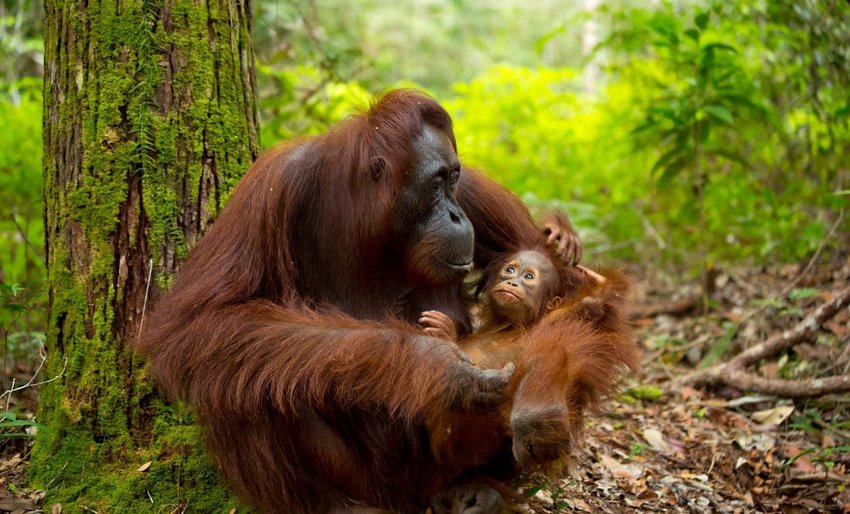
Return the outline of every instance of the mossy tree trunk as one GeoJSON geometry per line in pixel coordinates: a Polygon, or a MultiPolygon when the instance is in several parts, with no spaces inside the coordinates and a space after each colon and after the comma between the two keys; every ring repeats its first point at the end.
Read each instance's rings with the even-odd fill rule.
{"type": "Polygon", "coordinates": [[[104,512],[153,512],[188,505],[191,511],[222,510],[228,501],[198,446],[198,433],[185,409],[160,402],[131,344],[139,335],[143,316],[158,288],[166,287],[183,256],[204,230],[259,150],[249,0],[45,0],[44,177],[46,252],[49,288],[48,377],[57,379],[42,386],[38,421],[46,427],[39,432],[32,460],[34,485],[47,488],[49,502],[83,505],[104,512]],[[135,471],[146,461],[154,461],[146,472],[135,471]],[[149,275],[154,282],[148,295],[149,275]]]}

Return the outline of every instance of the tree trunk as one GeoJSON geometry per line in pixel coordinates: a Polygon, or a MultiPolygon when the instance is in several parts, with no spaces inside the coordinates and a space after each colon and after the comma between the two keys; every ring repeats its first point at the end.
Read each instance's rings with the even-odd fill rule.
{"type": "Polygon", "coordinates": [[[200,437],[188,411],[179,406],[167,406],[157,398],[138,356],[130,349],[158,287],[166,287],[187,249],[198,239],[258,151],[250,0],[45,0],[44,164],[45,234],[49,292],[48,371],[39,380],[57,378],[42,386],[38,419],[41,424],[31,465],[35,485],[47,488],[49,502],[80,505],[102,512],[157,512],[188,505],[193,512],[220,511],[232,500],[223,492],[197,443],[200,437]],[[136,470],[147,461],[154,461],[146,472],[136,470]]]}

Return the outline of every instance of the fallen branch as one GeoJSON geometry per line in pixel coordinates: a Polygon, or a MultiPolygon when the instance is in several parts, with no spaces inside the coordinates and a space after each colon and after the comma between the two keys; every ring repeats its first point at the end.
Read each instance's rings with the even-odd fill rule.
{"type": "Polygon", "coordinates": [[[796,380],[772,379],[761,377],[747,371],[746,367],[766,357],[774,355],[799,343],[812,339],[822,325],[850,303],[850,286],[820,307],[791,330],[773,336],[767,340],[746,350],[727,362],[685,376],[674,382],[675,386],[688,385],[702,386],[724,384],[743,390],[756,392],[791,398],[801,398],[819,396],[826,394],[850,392],[850,376],[843,375],[819,378],[796,380]]]}
{"type": "Polygon", "coordinates": [[[700,298],[685,298],[687,299],[640,307],[634,307],[629,314],[632,319],[637,319],[652,318],[664,314],[674,316],[683,316],[695,310],[699,303],[700,298]]]}

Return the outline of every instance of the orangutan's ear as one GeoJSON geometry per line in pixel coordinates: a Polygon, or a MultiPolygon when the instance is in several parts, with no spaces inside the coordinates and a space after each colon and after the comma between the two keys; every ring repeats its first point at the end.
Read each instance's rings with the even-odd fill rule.
{"type": "Polygon", "coordinates": [[[378,182],[385,172],[387,167],[385,159],[382,157],[376,157],[371,160],[369,172],[370,172],[370,176],[374,182],[378,182]]]}

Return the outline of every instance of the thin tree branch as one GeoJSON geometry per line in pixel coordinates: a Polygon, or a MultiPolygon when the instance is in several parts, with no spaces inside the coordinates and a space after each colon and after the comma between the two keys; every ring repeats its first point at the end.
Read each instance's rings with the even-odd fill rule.
{"type": "Polygon", "coordinates": [[[778,296],[781,298],[786,296],[792,289],[798,285],[802,278],[806,276],[817,260],[825,247],[827,242],[834,236],[838,228],[841,224],[844,218],[845,210],[841,209],[838,217],[830,229],[827,235],[820,243],[814,254],[805,267],[792,282],[785,287],[778,296]]]}

